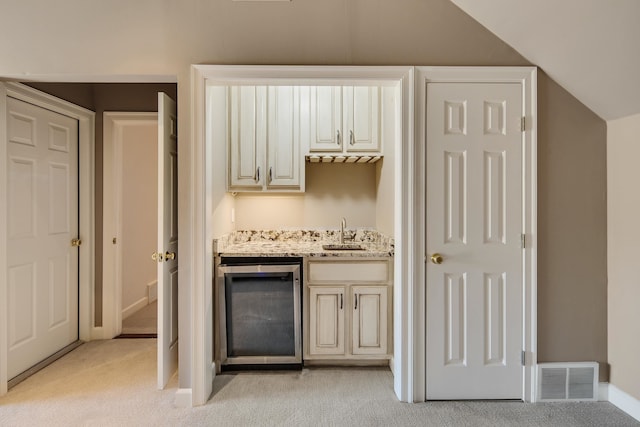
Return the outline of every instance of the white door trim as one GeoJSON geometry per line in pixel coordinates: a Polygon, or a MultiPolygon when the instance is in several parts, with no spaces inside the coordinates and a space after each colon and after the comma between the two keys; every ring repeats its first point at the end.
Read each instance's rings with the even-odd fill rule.
{"type": "Polygon", "coordinates": [[[414,144],[413,137],[414,115],[413,67],[404,66],[241,66],[193,65],[191,80],[192,112],[191,133],[192,137],[190,201],[193,208],[193,220],[190,224],[192,237],[191,258],[188,268],[193,274],[191,280],[192,346],[191,371],[192,405],[202,405],[209,397],[212,387],[213,372],[211,342],[213,332],[211,318],[211,288],[213,268],[212,231],[209,219],[212,215],[212,206],[207,201],[211,188],[212,170],[210,150],[205,143],[205,91],[207,84],[240,84],[245,83],[264,84],[294,80],[321,81],[331,85],[338,81],[345,84],[367,81],[386,81],[392,84],[397,84],[402,95],[402,103],[396,108],[402,125],[398,127],[396,150],[395,202],[396,209],[395,222],[394,317],[394,355],[395,391],[400,400],[410,402],[416,401],[416,391],[420,396],[420,390],[415,390],[415,379],[419,377],[421,372],[414,359],[417,335],[414,325],[415,295],[423,285],[416,280],[414,264],[422,259],[412,254],[415,244],[411,226],[414,216],[415,193],[414,184],[414,144]]]}
{"type": "MultiPolygon", "coordinates": [[[[6,97],[12,97],[42,107],[78,120],[79,128],[79,235],[82,241],[79,252],[79,339],[85,341],[91,340],[96,333],[93,320],[94,314],[94,247],[95,243],[94,186],[95,179],[94,168],[95,151],[94,146],[95,113],[81,107],[18,83],[0,83],[0,164],[6,164],[7,147],[6,134],[6,97]]],[[[8,325],[7,311],[6,250],[6,230],[7,224],[6,209],[0,209],[0,325],[8,325]]],[[[7,356],[8,348],[7,326],[0,327],[0,395],[7,393],[7,356]]],[[[7,176],[3,172],[0,176],[0,201],[7,201],[7,176]]]]}
{"type": "Polygon", "coordinates": [[[143,124],[152,124],[157,126],[158,112],[103,112],[103,119],[103,320],[102,339],[110,339],[120,334],[122,329],[122,245],[111,243],[114,236],[120,240],[123,212],[121,188],[122,188],[122,127],[130,125],[143,124]]]}
{"type": "MultiPolygon", "coordinates": [[[[422,261],[414,271],[416,281],[426,284],[425,260],[426,256],[425,204],[426,200],[425,176],[426,154],[424,145],[426,125],[426,82],[490,82],[517,83],[521,84],[523,96],[523,108],[526,126],[523,135],[523,152],[524,156],[523,171],[524,176],[523,191],[523,225],[526,238],[526,246],[523,252],[523,310],[524,318],[523,347],[526,357],[523,373],[523,390],[522,397],[524,401],[531,402],[535,400],[535,368],[537,361],[537,223],[537,122],[536,81],[537,71],[536,67],[418,67],[416,87],[416,172],[417,199],[413,211],[415,215],[412,227],[416,240],[412,248],[414,252],[422,261]]],[[[420,337],[423,351],[416,351],[416,361],[423,371],[422,382],[426,383],[425,347],[426,337],[426,325],[425,321],[426,303],[425,287],[423,286],[414,300],[420,318],[414,319],[414,326],[420,337]]]]}

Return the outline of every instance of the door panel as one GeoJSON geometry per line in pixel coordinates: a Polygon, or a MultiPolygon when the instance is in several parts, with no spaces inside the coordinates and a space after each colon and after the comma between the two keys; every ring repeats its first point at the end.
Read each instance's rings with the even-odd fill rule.
{"type": "Polygon", "coordinates": [[[522,132],[520,128],[522,113],[522,97],[520,84],[447,83],[428,83],[427,91],[427,255],[442,254],[442,263],[429,262],[427,266],[427,399],[501,399],[522,398],[523,370],[520,357],[523,343],[522,290],[522,132]]]}
{"type": "Polygon", "coordinates": [[[345,117],[345,124],[344,135],[347,152],[372,151],[380,151],[380,88],[375,86],[369,87],[362,87],[358,86],[354,87],[349,86],[343,88],[343,92],[345,117]]]}
{"type": "Polygon", "coordinates": [[[15,157],[9,157],[9,177],[11,184],[9,187],[8,214],[8,235],[16,244],[20,244],[24,242],[19,238],[36,237],[37,201],[37,180],[36,176],[37,172],[36,160],[32,159],[15,157]]]}
{"type": "Polygon", "coordinates": [[[330,152],[335,151],[342,151],[343,142],[345,135],[342,135],[342,112],[341,87],[337,86],[317,86],[311,87],[310,102],[310,136],[309,147],[310,151],[330,152]]]}
{"type": "Polygon", "coordinates": [[[78,248],[71,245],[71,239],[78,238],[78,123],[75,119],[11,98],[7,98],[8,166],[8,238],[7,245],[9,328],[8,377],[12,378],[78,339],[78,248]]]}
{"type": "Polygon", "coordinates": [[[267,144],[268,150],[267,169],[267,187],[271,189],[281,187],[300,187],[300,101],[299,88],[291,86],[269,86],[268,91],[268,139],[267,144]]]}
{"type": "Polygon", "coordinates": [[[345,351],[344,340],[344,323],[345,287],[309,286],[309,325],[310,335],[309,340],[310,344],[309,353],[312,355],[344,355],[345,351]]]}
{"type": "Polygon", "coordinates": [[[258,189],[262,187],[266,171],[258,169],[264,166],[264,148],[266,144],[266,86],[232,86],[230,90],[230,104],[231,108],[230,121],[230,139],[229,149],[231,150],[229,158],[230,163],[230,172],[229,183],[231,187],[237,186],[249,188],[253,187],[258,189]]]}
{"type": "Polygon", "coordinates": [[[175,102],[163,93],[158,93],[158,257],[158,381],[158,388],[163,389],[177,369],[178,365],[178,336],[177,295],[178,274],[177,181],[177,111],[175,102]]]}
{"type": "Polygon", "coordinates": [[[388,290],[388,286],[352,286],[352,292],[353,310],[352,333],[353,346],[352,350],[353,354],[387,354],[387,317],[388,305],[387,300],[388,290]]]}

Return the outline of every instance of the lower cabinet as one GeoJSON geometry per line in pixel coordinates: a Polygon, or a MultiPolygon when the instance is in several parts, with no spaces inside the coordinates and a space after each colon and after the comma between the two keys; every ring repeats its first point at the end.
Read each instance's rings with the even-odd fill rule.
{"type": "Polygon", "coordinates": [[[351,286],[351,295],[354,303],[351,322],[352,324],[351,334],[352,338],[352,353],[355,355],[385,355],[388,353],[387,340],[387,314],[389,307],[387,302],[389,290],[389,286],[351,286]]]}
{"type": "Polygon", "coordinates": [[[345,292],[345,287],[319,286],[308,286],[309,308],[309,354],[316,355],[345,355],[345,312],[344,308],[345,292]]]}
{"type": "Polygon", "coordinates": [[[307,279],[304,291],[304,302],[305,326],[303,335],[305,360],[310,361],[348,362],[385,361],[391,357],[390,341],[392,328],[389,323],[391,319],[391,263],[387,259],[370,261],[309,261],[305,270],[307,279]]]}

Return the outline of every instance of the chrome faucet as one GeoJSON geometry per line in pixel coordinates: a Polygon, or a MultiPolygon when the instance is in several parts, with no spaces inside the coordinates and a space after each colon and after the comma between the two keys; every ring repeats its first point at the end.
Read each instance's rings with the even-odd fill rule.
{"type": "Polygon", "coordinates": [[[344,244],[344,233],[346,226],[346,219],[343,217],[341,221],[340,240],[340,244],[344,244]]]}

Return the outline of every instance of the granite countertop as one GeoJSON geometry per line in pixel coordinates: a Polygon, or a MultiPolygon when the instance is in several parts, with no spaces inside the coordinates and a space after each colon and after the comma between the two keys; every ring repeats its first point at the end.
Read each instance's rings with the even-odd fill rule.
{"type": "Polygon", "coordinates": [[[359,229],[345,231],[345,243],[355,243],[363,246],[365,250],[323,250],[323,244],[334,244],[339,242],[339,231],[335,230],[250,230],[236,231],[230,234],[214,240],[214,254],[221,256],[252,257],[266,256],[271,257],[350,257],[354,258],[393,257],[393,240],[374,230],[363,230],[359,229]]]}

